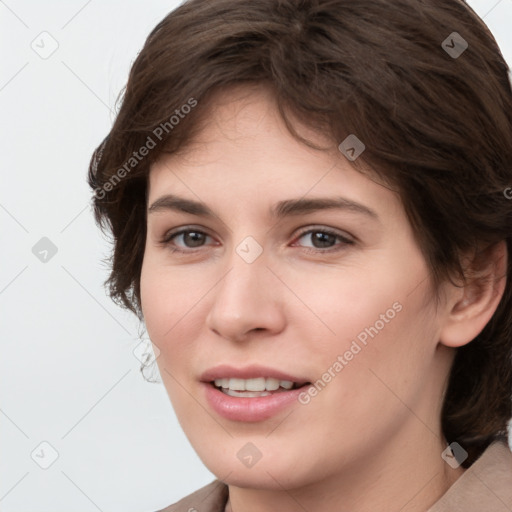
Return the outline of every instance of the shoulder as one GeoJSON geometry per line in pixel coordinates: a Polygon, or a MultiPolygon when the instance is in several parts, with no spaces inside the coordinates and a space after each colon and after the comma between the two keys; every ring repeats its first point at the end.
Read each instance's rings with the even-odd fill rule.
{"type": "Polygon", "coordinates": [[[186,496],[179,501],[156,512],[223,512],[228,498],[228,486],[221,481],[216,479],[205,486],[186,496]]]}

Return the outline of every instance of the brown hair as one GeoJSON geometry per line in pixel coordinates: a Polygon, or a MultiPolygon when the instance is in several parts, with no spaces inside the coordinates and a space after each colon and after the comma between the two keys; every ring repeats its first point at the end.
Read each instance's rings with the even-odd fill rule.
{"type": "MultiPolygon", "coordinates": [[[[512,185],[512,93],[508,75],[509,69],[489,29],[463,0],[189,0],[173,11],[152,30],[132,67],[114,126],[91,158],[88,180],[95,193],[93,199],[96,222],[114,236],[111,274],[107,281],[112,299],[141,317],[140,280],[146,233],[146,196],[149,167],[163,153],[182,149],[199,130],[213,93],[239,83],[266,84],[273,88],[280,112],[292,134],[306,144],[316,147],[297,133],[288,114],[340,142],[354,133],[367,147],[352,165],[362,172],[365,165],[398,190],[417,241],[427,261],[435,288],[446,278],[465,277],[460,258],[466,252],[505,241],[511,256],[512,203],[503,192],[512,185]]],[[[473,341],[457,350],[442,410],[442,428],[447,441],[460,443],[470,455],[463,465],[468,468],[494,439],[507,436],[507,423],[512,415],[512,288],[508,278],[505,293],[492,319],[473,341]]],[[[507,276],[511,276],[512,258],[508,258],[507,276]]]]}

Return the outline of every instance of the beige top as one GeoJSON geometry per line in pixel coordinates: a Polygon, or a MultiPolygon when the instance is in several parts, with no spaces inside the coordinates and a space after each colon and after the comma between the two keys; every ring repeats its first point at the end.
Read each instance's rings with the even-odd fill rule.
{"type": "MultiPolygon", "coordinates": [[[[447,491],[427,512],[512,512],[512,453],[506,441],[494,441],[482,454],[455,482],[447,491]]],[[[157,512],[224,512],[228,497],[228,486],[217,479],[207,485],[185,497],[178,502],[157,512]]]]}

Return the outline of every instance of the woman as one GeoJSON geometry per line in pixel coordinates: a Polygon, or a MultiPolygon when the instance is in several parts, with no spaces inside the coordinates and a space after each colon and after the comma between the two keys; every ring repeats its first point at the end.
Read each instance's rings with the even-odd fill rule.
{"type": "Polygon", "coordinates": [[[512,509],[512,455],[507,444],[507,423],[512,415],[511,225],[512,220],[512,93],[506,64],[487,26],[460,0],[258,0],[191,0],[178,7],[155,27],[133,65],[115,125],[92,157],[89,174],[97,222],[111,230],[115,242],[109,287],[112,298],[138,315],[159,351],[158,368],[184,433],[217,480],[164,510],[232,512],[279,511],[503,511],[512,509]]]}

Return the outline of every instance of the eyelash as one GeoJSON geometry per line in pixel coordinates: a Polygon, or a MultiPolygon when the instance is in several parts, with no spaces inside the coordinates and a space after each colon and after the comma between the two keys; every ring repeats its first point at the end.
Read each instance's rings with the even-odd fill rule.
{"type": "MultiPolygon", "coordinates": [[[[304,231],[303,231],[297,236],[297,240],[310,233],[320,233],[334,236],[335,237],[343,242],[338,248],[318,249],[304,248],[307,253],[316,254],[334,253],[343,250],[345,245],[353,245],[354,241],[333,230],[325,228],[310,228],[304,231]]],[[[187,228],[173,233],[166,234],[162,240],[160,240],[160,244],[168,247],[173,253],[192,254],[196,253],[201,248],[186,250],[181,249],[171,246],[171,243],[173,239],[180,235],[192,232],[207,236],[211,236],[200,230],[191,228],[187,228]]]]}

